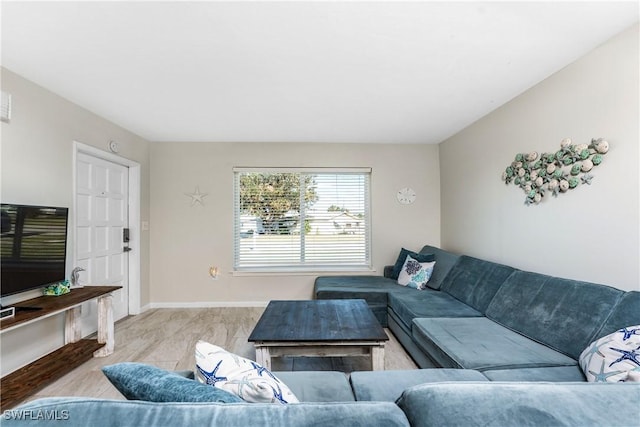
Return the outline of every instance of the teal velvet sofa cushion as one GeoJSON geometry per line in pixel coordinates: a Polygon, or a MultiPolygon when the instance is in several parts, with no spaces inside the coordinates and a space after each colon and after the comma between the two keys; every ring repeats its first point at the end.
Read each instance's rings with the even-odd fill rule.
{"type": "Polygon", "coordinates": [[[357,400],[360,401],[386,401],[395,402],[401,395],[404,390],[410,387],[425,383],[430,383],[452,381],[480,381],[484,382],[489,380],[483,374],[475,370],[453,369],[420,369],[418,370],[405,370],[352,372],[350,376],[350,382],[357,400]]]}
{"type": "Polygon", "coordinates": [[[630,292],[625,292],[621,299],[618,301],[613,310],[598,332],[593,338],[592,341],[593,341],[610,334],[625,327],[640,324],[640,292],[636,291],[628,291],[630,292]]]}
{"type": "Polygon", "coordinates": [[[442,367],[472,369],[480,370],[556,366],[569,366],[576,365],[577,361],[546,346],[529,339],[482,316],[481,318],[420,318],[413,321],[413,337],[417,344],[426,352],[442,367]]]}
{"type": "Polygon", "coordinates": [[[457,261],[459,256],[451,252],[429,245],[425,245],[420,251],[421,254],[433,254],[436,262],[432,275],[428,283],[429,287],[436,290],[440,288],[444,279],[457,261]]]}
{"type": "Polygon", "coordinates": [[[290,388],[294,395],[302,402],[347,402],[356,400],[347,377],[343,372],[331,371],[280,371],[273,374],[290,388]]]}
{"type": "Polygon", "coordinates": [[[484,313],[498,290],[505,281],[515,270],[511,267],[463,255],[458,260],[442,283],[441,290],[446,292],[466,304],[484,314],[484,313]]]}
{"type": "Polygon", "coordinates": [[[41,399],[22,405],[19,414],[34,414],[33,418],[14,418],[4,413],[2,426],[37,427],[50,426],[81,427],[91,426],[96,427],[187,426],[205,427],[254,426],[339,426],[350,427],[354,426],[405,427],[409,426],[406,416],[398,406],[389,402],[305,403],[278,405],[255,403],[160,403],[136,401],[123,401],[67,397],[41,399]],[[38,414],[52,414],[67,418],[63,420],[46,420],[34,417],[38,414]]]}
{"type": "Polygon", "coordinates": [[[538,383],[497,383],[493,382],[481,383],[449,382],[451,383],[426,384],[407,389],[397,403],[404,411],[412,427],[511,426],[533,427],[550,426],[598,427],[605,426],[638,426],[638,403],[640,399],[640,384],[538,383]]]}
{"type": "Polygon", "coordinates": [[[592,342],[618,301],[623,296],[624,291],[597,284],[553,277],[531,272],[516,271],[505,281],[496,294],[486,312],[487,317],[536,341],[577,359],[583,350],[592,342]]]}
{"type": "Polygon", "coordinates": [[[412,321],[415,318],[448,317],[479,317],[483,314],[468,305],[467,305],[443,291],[425,290],[409,293],[390,293],[388,297],[389,301],[389,310],[394,312],[397,318],[400,319],[404,327],[410,330],[412,321]]]}
{"type": "Polygon", "coordinates": [[[415,343],[412,337],[411,326],[405,326],[403,321],[399,319],[395,313],[389,308],[388,315],[388,326],[399,342],[405,350],[408,353],[419,368],[435,368],[439,366],[415,343]]]}
{"type": "Polygon", "coordinates": [[[550,367],[528,368],[502,369],[484,371],[483,373],[490,381],[515,382],[585,382],[586,380],[580,365],[574,366],[564,366],[550,367]]]}

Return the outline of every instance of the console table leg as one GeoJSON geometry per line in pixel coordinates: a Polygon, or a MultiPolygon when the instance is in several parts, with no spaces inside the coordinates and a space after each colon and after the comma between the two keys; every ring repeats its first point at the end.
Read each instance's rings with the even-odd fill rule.
{"type": "Polygon", "coordinates": [[[69,309],[65,311],[65,327],[64,336],[65,344],[73,343],[78,342],[81,338],[81,326],[80,322],[81,312],[81,306],[77,306],[69,309]]]}
{"type": "Polygon", "coordinates": [[[112,295],[109,294],[98,298],[97,302],[98,310],[98,342],[106,344],[102,348],[94,352],[94,357],[104,357],[112,354],[114,350],[115,340],[114,325],[112,303],[112,295]]]}

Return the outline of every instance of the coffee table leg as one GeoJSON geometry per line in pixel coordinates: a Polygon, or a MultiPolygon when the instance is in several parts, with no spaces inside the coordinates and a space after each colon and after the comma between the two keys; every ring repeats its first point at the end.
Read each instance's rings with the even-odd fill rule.
{"type": "Polygon", "coordinates": [[[372,370],[384,370],[384,344],[379,345],[371,346],[371,366],[372,370]]]}
{"type": "Polygon", "coordinates": [[[271,366],[271,358],[270,354],[269,349],[268,347],[256,347],[256,362],[266,368],[270,370],[272,369],[271,366]]]}

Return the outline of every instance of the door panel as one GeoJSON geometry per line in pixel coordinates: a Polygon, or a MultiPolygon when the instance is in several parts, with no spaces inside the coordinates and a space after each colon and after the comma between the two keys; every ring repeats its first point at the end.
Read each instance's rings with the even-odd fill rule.
{"type": "MultiPolygon", "coordinates": [[[[113,293],[114,321],[128,315],[128,255],[123,250],[123,229],[128,227],[128,168],[105,160],[79,153],[77,157],[76,172],[76,228],[75,233],[76,265],[85,269],[80,275],[80,282],[85,285],[118,285],[124,288],[113,293]]],[[[87,323],[96,308],[95,303],[83,308],[83,316],[87,323]]],[[[86,330],[95,329],[89,323],[86,330]]]]}

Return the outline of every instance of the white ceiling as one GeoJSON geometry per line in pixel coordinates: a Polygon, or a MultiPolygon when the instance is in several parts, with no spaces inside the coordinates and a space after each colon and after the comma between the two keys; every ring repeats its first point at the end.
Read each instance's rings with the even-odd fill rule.
{"type": "Polygon", "coordinates": [[[638,2],[369,2],[347,1],[286,2],[244,1],[221,2],[10,2],[2,0],[2,66],[151,141],[346,142],[401,143],[437,143],[464,128],[638,21],[638,2]]]}

